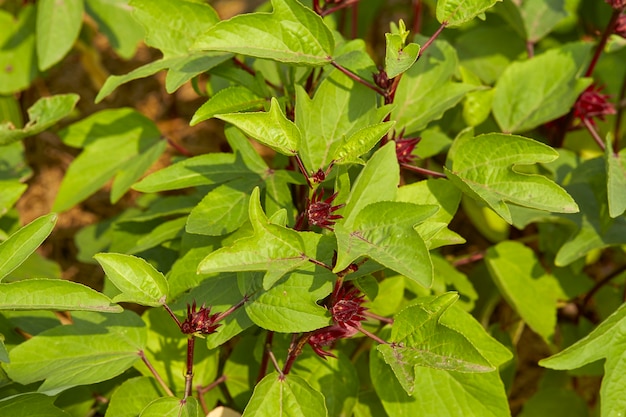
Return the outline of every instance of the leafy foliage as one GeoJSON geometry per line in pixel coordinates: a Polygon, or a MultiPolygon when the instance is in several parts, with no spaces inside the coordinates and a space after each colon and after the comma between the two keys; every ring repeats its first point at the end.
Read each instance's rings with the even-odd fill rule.
{"type": "Polygon", "coordinates": [[[242,416],[396,416],[619,415],[626,405],[622,377],[626,228],[626,154],[624,149],[625,9],[623,2],[454,0],[394,2],[392,23],[387,0],[270,0],[255,10],[225,19],[209,2],[190,0],[80,0],[24,2],[9,0],[0,5],[0,282],[0,415],[92,416],[203,416],[224,406],[242,416]],[[168,137],[164,121],[133,107],[110,107],[129,98],[126,88],[163,71],[160,81],[172,102],[188,94],[198,98],[185,123],[211,126],[216,135],[201,138],[212,151],[189,149],[168,137]],[[62,266],[46,258],[55,233],[72,229],[71,212],[92,205],[106,207],[107,215],[75,233],[76,258],[104,274],[104,283],[93,287],[63,279],[62,266]],[[37,167],[30,168],[32,147],[46,147],[54,139],[68,164],[49,211],[20,222],[37,167]],[[47,80],[80,61],[98,87],[95,110],[85,111],[86,94],[45,94],[47,80]],[[134,57],[139,41],[162,54],[124,74],[103,77],[105,56],[93,39],[105,40],[123,61],[134,57]],[[519,397],[514,388],[529,362],[517,352],[535,346],[545,372],[533,397],[519,397]],[[598,393],[578,381],[590,376],[604,376],[598,393]],[[381,22],[390,31],[379,37],[381,22]]]}

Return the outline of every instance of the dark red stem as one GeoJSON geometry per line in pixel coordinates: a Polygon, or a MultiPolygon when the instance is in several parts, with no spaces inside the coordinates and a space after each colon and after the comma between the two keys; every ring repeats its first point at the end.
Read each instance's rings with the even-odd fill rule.
{"type": "Polygon", "coordinates": [[[414,172],[418,173],[423,175],[430,176],[437,178],[446,178],[446,175],[442,173],[424,168],[419,167],[405,163],[401,163],[400,166],[405,169],[414,172]]]}
{"type": "Polygon", "coordinates": [[[168,144],[171,146],[182,155],[189,157],[193,156],[193,154],[185,148],[175,142],[169,138],[165,138],[168,144]]]}
{"type": "Polygon", "coordinates": [[[607,25],[597,46],[589,66],[585,74],[585,77],[589,77],[591,76],[608,40],[609,37],[614,31],[616,23],[622,11],[621,9],[614,9],[608,24],[607,25]]]}
{"type": "Polygon", "coordinates": [[[146,366],[153,375],[159,384],[163,389],[169,396],[174,396],[173,392],[172,392],[163,379],[147,358],[143,350],[139,350],[138,354],[146,366]]]}
{"type": "Polygon", "coordinates": [[[582,118],[582,122],[586,128],[600,148],[604,151],[606,147],[605,144],[602,139],[599,135],[595,127],[589,118],[582,118]]]}
{"type": "Polygon", "coordinates": [[[377,86],[365,80],[358,75],[352,72],[346,68],[334,61],[330,61],[331,65],[333,66],[353,80],[371,89],[379,94],[384,97],[388,94],[388,93],[377,86]]]}
{"type": "Polygon", "coordinates": [[[179,328],[181,328],[182,325],[180,321],[170,308],[165,302],[163,305],[164,308],[168,313],[171,317],[176,323],[179,328]]]}
{"type": "Polygon", "coordinates": [[[274,332],[269,330],[266,335],[265,345],[263,356],[261,362],[258,376],[256,382],[260,382],[264,377],[266,375],[268,362],[269,362],[269,354],[272,344],[274,332]]]}
{"type": "Polygon", "coordinates": [[[616,115],[614,131],[614,138],[613,149],[615,154],[618,154],[619,150],[619,140],[621,133],[621,124],[624,112],[624,103],[626,95],[626,75],[622,83],[622,84],[616,108],[617,113],[616,115]]]}
{"type": "Polygon", "coordinates": [[[187,350],[187,367],[185,377],[185,384],[184,399],[192,395],[193,368],[194,349],[195,343],[195,338],[192,334],[188,339],[187,350]]]}
{"type": "Polygon", "coordinates": [[[424,45],[421,46],[419,56],[422,56],[424,52],[437,38],[446,27],[447,27],[448,23],[447,21],[443,21],[437,30],[427,41],[424,45]]]}

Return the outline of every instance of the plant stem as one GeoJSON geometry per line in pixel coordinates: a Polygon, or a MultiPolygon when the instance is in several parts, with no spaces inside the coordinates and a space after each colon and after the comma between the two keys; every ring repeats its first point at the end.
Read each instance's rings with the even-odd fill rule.
{"type": "Polygon", "coordinates": [[[365,316],[380,321],[387,324],[393,324],[394,320],[391,318],[384,317],[371,312],[367,310],[363,312],[364,317],[365,316]]]}
{"type": "Polygon", "coordinates": [[[334,61],[330,61],[331,65],[333,66],[353,80],[371,89],[379,94],[384,97],[387,97],[387,92],[375,85],[362,78],[358,75],[334,61]]]}
{"type": "Polygon", "coordinates": [[[309,262],[324,268],[330,271],[332,271],[333,268],[331,266],[327,265],[324,263],[313,258],[308,258],[309,262]]]}
{"type": "Polygon", "coordinates": [[[179,328],[181,328],[182,325],[180,321],[170,308],[166,303],[162,303],[164,308],[176,323],[179,328]]]}
{"type": "Polygon", "coordinates": [[[621,132],[621,124],[623,116],[624,111],[624,107],[622,104],[626,96],[626,75],[625,75],[620,91],[619,97],[617,102],[616,111],[617,112],[615,121],[613,150],[615,154],[619,154],[619,140],[621,132]]]}
{"type": "Polygon", "coordinates": [[[198,394],[198,400],[203,410],[203,415],[207,415],[210,411],[207,406],[206,402],[204,399],[204,393],[208,392],[220,384],[226,381],[227,378],[226,375],[222,375],[210,384],[205,387],[200,386],[196,387],[198,394]]]}
{"type": "Polygon", "coordinates": [[[146,366],[166,393],[168,395],[173,397],[174,395],[163,379],[145,355],[144,351],[140,350],[138,353],[140,357],[146,366]]]}
{"type": "Polygon", "coordinates": [[[288,356],[282,371],[282,375],[288,375],[294,363],[296,358],[301,354],[303,346],[307,342],[311,335],[311,332],[298,338],[294,334],[294,339],[293,339],[289,349],[288,356]]]}
{"type": "Polygon", "coordinates": [[[590,77],[592,74],[598,61],[600,56],[604,49],[609,37],[614,31],[616,23],[622,11],[621,9],[614,9],[608,24],[607,25],[597,46],[589,66],[585,74],[585,77],[590,77]]]}
{"type": "Polygon", "coordinates": [[[582,310],[584,310],[587,306],[593,297],[602,287],[621,274],[626,270],[626,264],[624,264],[596,283],[590,291],[586,294],[581,303],[582,310]]]}
{"type": "Polygon", "coordinates": [[[192,392],[193,370],[193,361],[195,341],[195,336],[190,335],[188,339],[187,350],[187,368],[185,376],[185,385],[184,398],[191,396],[192,392]]]}
{"type": "Polygon", "coordinates": [[[584,125],[600,148],[601,148],[604,152],[606,147],[605,144],[602,139],[599,135],[595,127],[592,123],[590,119],[586,118],[582,118],[582,121],[584,125]]]}
{"type": "Polygon", "coordinates": [[[169,138],[165,138],[168,144],[173,147],[177,151],[184,156],[191,157],[193,156],[193,154],[185,148],[175,142],[169,138]]]}
{"type": "Polygon", "coordinates": [[[336,12],[347,7],[357,4],[360,0],[346,0],[346,1],[334,7],[330,8],[326,10],[321,10],[321,12],[319,13],[321,17],[324,17],[336,12]]]}
{"type": "Polygon", "coordinates": [[[534,43],[530,41],[527,41],[526,43],[526,47],[528,58],[532,58],[534,55],[534,43]]]}
{"type": "Polygon", "coordinates": [[[271,348],[273,339],[274,331],[268,331],[266,335],[265,345],[263,356],[261,362],[258,376],[256,382],[260,382],[264,377],[267,371],[267,367],[269,359],[269,352],[271,348]]]}
{"type": "MultiPolygon", "coordinates": [[[[233,57],[233,61],[235,65],[239,67],[248,73],[253,76],[256,76],[256,71],[250,67],[244,62],[240,60],[236,57],[233,57]]],[[[265,84],[266,84],[270,87],[278,91],[282,91],[281,87],[274,84],[270,81],[266,79],[264,79],[265,84]]]]}
{"type": "Polygon", "coordinates": [[[446,27],[447,27],[448,23],[447,21],[444,21],[436,31],[428,40],[425,44],[421,46],[419,56],[421,57],[426,49],[431,45],[446,27]]]}
{"type": "Polygon", "coordinates": [[[422,0],[413,0],[413,17],[412,30],[413,34],[415,34],[420,33],[422,24],[422,0]]]}
{"type": "Polygon", "coordinates": [[[358,2],[356,2],[352,5],[351,12],[351,37],[352,39],[356,39],[358,35],[358,2]]]}
{"type": "Polygon", "coordinates": [[[285,376],[280,367],[277,361],[275,356],[271,350],[268,346],[267,351],[268,356],[272,363],[275,369],[279,374],[279,378],[280,380],[284,380],[285,376]]]}
{"type": "Polygon", "coordinates": [[[382,339],[376,335],[366,330],[361,326],[360,325],[357,329],[362,333],[380,344],[389,344],[388,342],[382,339]]]}
{"type": "Polygon", "coordinates": [[[309,176],[303,163],[298,154],[295,154],[294,157],[301,172],[304,177],[309,188],[313,188],[312,184],[311,184],[309,176]]]}
{"type": "Polygon", "coordinates": [[[227,310],[221,313],[220,314],[220,315],[215,318],[214,322],[216,323],[222,320],[228,316],[241,307],[249,300],[250,296],[246,294],[241,301],[240,301],[236,304],[232,306],[227,310]]]}
{"type": "Polygon", "coordinates": [[[405,169],[414,172],[424,175],[431,176],[437,178],[447,178],[445,174],[435,171],[434,171],[424,168],[419,167],[405,163],[401,163],[400,166],[405,169]]]}
{"type": "Polygon", "coordinates": [[[485,255],[485,251],[480,251],[458,259],[453,261],[452,264],[455,268],[456,267],[472,263],[483,259],[485,255]]]}

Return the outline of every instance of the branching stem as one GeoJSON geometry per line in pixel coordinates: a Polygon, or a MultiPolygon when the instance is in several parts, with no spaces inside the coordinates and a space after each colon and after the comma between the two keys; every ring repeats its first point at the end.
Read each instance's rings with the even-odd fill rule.
{"type": "Polygon", "coordinates": [[[140,350],[138,353],[140,357],[146,366],[155,378],[159,384],[168,396],[174,396],[174,394],[167,385],[163,379],[158,372],[151,363],[146,356],[143,350],[140,350]]]}

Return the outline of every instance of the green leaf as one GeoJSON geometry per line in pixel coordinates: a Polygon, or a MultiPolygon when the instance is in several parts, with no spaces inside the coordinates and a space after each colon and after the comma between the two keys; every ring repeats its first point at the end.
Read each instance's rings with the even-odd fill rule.
{"type": "Polygon", "coordinates": [[[235,112],[256,108],[263,105],[267,100],[263,97],[259,96],[245,87],[241,86],[232,86],[219,91],[215,94],[205,103],[198,109],[191,119],[190,124],[192,126],[220,114],[235,112]]]}
{"type": "Polygon", "coordinates": [[[20,229],[14,233],[6,240],[0,244],[0,281],[21,264],[38,248],[49,235],[55,226],[57,220],[57,216],[54,212],[40,217],[20,229]]]}
{"type": "Polygon", "coordinates": [[[128,0],[86,0],[85,5],[87,14],[94,19],[98,26],[98,31],[104,34],[107,38],[110,44],[121,57],[127,60],[132,58],[137,48],[138,43],[144,38],[144,31],[137,21],[131,15],[131,9],[128,5],[128,0]]]}
{"type": "Polygon", "coordinates": [[[616,218],[626,211],[626,193],[623,191],[626,190],[626,150],[621,150],[617,155],[612,151],[612,147],[609,142],[606,147],[605,153],[605,157],[607,169],[607,189],[609,213],[611,218],[616,218]]]}
{"type": "Polygon", "coordinates": [[[214,9],[207,4],[193,1],[181,0],[131,0],[130,5],[134,8],[133,15],[146,30],[145,41],[147,45],[161,50],[165,59],[174,56],[186,55],[191,52],[191,47],[199,36],[219,22],[219,17],[214,9]]]}
{"type": "Polygon", "coordinates": [[[478,16],[480,16],[487,10],[494,6],[496,2],[501,1],[502,0],[441,0],[437,2],[436,11],[437,20],[441,23],[449,27],[455,27],[469,21],[478,16]]]}
{"type": "Polygon", "coordinates": [[[67,417],[70,415],[54,405],[55,398],[44,394],[28,392],[0,399],[0,415],[11,416],[24,416],[26,415],[36,417],[67,417]]]}
{"type": "Polygon", "coordinates": [[[258,187],[253,190],[249,204],[249,217],[254,230],[254,235],[237,240],[232,246],[223,247],[208,255],[198,266],[198,273],[205,273],[240,271],[266,271],[263,288],[268,289],[286,273],[308,263],[309,259],[305,252],[305,243],[304,239],[313,237],[312,233],[300,233],[288,228],[270,223],[260,205],[260,192],[258,187]]]}
{"type": "Polygon", "coordinates": [[[10,364],[5,364],[5,370],[11,379],[21,384],[27,384],[46,379],[37,391],[51,395],[75,386],[92,384],[113,378],[132,366],[139,358],[138,352],[144,348],[146,337],[145,327],[139,316],[129,310],[115,315],[104,315],[89,312],[74,313],[74,323],[70,325],[62,325],[42,332],[12,349],[10,353],[10,364]]]}
{"type": "Polygon", "coordinates": [[[107,406],[106,413],[106,417],[136,417],[148,404],[164,395],[155,378],[151,377],[142,376],[128,379],[118,386],[113,393],[107,406]]]}
{"type": "Polygon", "coordinates": [[[36,45],[39,69],[43,71],[60,61],[72,47],[78,37],[82,24],[84,7],[82,0],[40,0],[37,4],[36,45]]]}
{"type": "Polygon", "coordinates": [[[116,202],[143,173],[146,169],[160,157],[166,146],[156,125],[149,119],[132,109],[122,108],[123,109],[103,110],[71,125],[59,134],[67,145],[84,148],[80,155],[72,162],[62,182],[53,207],[59,211],[67,210],[97,191],[109,181],[111,177],[115,177],[111,194],[111,202],[116,202]]]}
{"type": "Polygon", "coordinates": [[[197,400],[193,397],[190,396],[185,399],[181,399],[173,397],[162,397],[152,402],[142,410],[139,416],[142,417],[201,417],[202,413],[197,400]]]}
{"type": "Polygon", "coordinates": [[[490,364],[464,335],[440,324],[439,319],[444,313],[458,298],[458,293],[447,293],[437,297],[422,301],[401,311],[394,319],[390,345],[380,345],[376,348],[381,352],[386,363],[390,365],[400,383],[409,395],[413,393],[415,385],[415,367],[426,367],[464,373],[481,373],[494,371],[495,367],[490,364]]]}
{"type": "Polygon", "coordinates": [[[502,131],[509,133],[526,131],[564,115],[571,109],[575,101],[582,91],[591,83],[591,79],[581,79],[577,77],[586,60],[592,45],[587,43],[574,43],[550,50],[527,61],[513,63],[507,67],[496,83],[493,101],[493,114],[502,131]],[[544,70],[551,67],[551,71],[544,70]]]}
{"type": "Polygon", "coordinates": [[[12,94],[28,88],[38,75],[35,47],[36,37],[36,14],[34,5],[27,4],[20,8],[17,19],[7,11],[0,9],[0,25],[3,29],[0,33],[0,94],[12,94]]]}
{"type": "Polygon", "coordinates": [[[181,236],[185,227],[187,219],[184,217],[179,217],[179,218],[163,222],[157,226],[151,231],[138,239],[133,247],[126,252],[129,254],[137,254],[152,248],[181,236]]]}
{"type": "Polygon", "coordinates": [[[261,143],[282,154],[291,156],[296,154],[299,148],[301,138],[301,134],[297,126],[285,117],[276,98],[272,97],[271,102],[271,106],[269,112],[234,113],[214,115],[218,118],[234,125],[261,143]]]}
{"type": "Polygon", "coordinates": [[[486,263],[492,278],[498,287],[500,292],[509,304],[530,327],[534,331],[542,337],[547,343],[551,343],[555,330],[557,315],[557,298],[560,294],[558,281],[552,276],[546,273],[531,249],[518,242],[510,241],[505,241],[489,248],[485,258],[486,263]]]}
{"type": "Polygon", "coordinates": [[[390,79],[407,71],[416,61],[419,55],[420,49],[420,45],[413,43],[405,44],[409,32],[406,30],[404,22],[401,19],[396,33],[385,33],[386,42],[385,65],[385,72],[390,79]]]}
{"type": "MultiPolygon", "coordinates": [[[[405,130],[407,135],[423,129],[431,122],[442,117],[443,113],[460,102],[466,93],[475,89],[475,86],[450,81],[457,71],[458,61],[455,49],[445,41],[436,40],[420,58],[419,63],[408,69],[403,75],[398,85],[394,101],[395,106],[390,119],[396,121],[396,131],[405,130]]],[[[416,37],[417,42],[424,43],[428,39],[421,37],[416,37]]]]}
{"type": "Polygon", "coordinates": [[[281,378],[275,372],[266,376],[256,385],[252,397],[243,413],[243,417],[253,416],[258,417],[326,417],[328,413],[322,394],[314,389],[303,379],[293,374],[288,374],[281,378]]]}
{"type": "Polygon", "coordinates": [[[275,60],[282,62],[314,66],[324,65],[331,62],[335,43],[331,32],[318,15],[295,0],[272,0],[273,13],[255,13],[236,16],[229,20],[220,22],[197,38],[194,48],[204,50],[222,51],[275,60]]]}
{"type": "Polygon", "coordinates": [[[111,304],[111,300],[107,296],[81,284],[64,280],[48,279],[29,279],[6,284],[0,284],[0,310],[34,310],[38,309],[55,310],[76,310],[110,312],[118,313],[123,311],[122,307],[111,304]]]}
{"type": "Polygon", "coordinates": [[[166,278],[143,259],[129,255],[110,253],[101,253],[94,256],[105,272],[107,276],[122,293],[116,296],[113,300],[115,302],[133,302],[143,305],[156,307],[162,305],[165,301],[168,294],[168,284],[166,278]]]}
{"type": "Polygon", "coordinates": [[[395,122],[388,121],[373,125],[367,126],[355,132],[346,139],[339,147],[336,152],[334,159],[337,163],[362,163],[360,157],[370,151],[381,139],[385,135],[391,130],[395,122]]]}
{"type": "Polygon", "coordinates": [[[427,248],[421,236],[415,231],[414,227],[437,211],[437,206],[419,206],[414,204],[402,202],[377,202],[364,207],[358,214],[349,228],[337,223],[336,234],[338,244],[337,261],[333,271],[338,272],[346,268],[359,257],[367,257],[417,282],[425,287],[431,287],[433,276],[433,268],[427,248]]]}
{"type": "Polygon", "coordinates": [[[0,181],[0,189],[2,189],[2,193],[0,195],[0,217],[8,212],[16,203],[28,187],[27,185],[15,180],[9,180],[5,181],[0,181]]]}
{"type": "Polygon", "coordinates": [[[535,43],[550,33],[555,26],[568,15],[565,6],[565,0],[528,0],[518,5],[520,15],[523,21],[527,42],[535,43]]]}
{"type": "Polygon", "coordinates": [[[67,94],[41,98],[28,109],[29,121],[23,129],[15,129],[11,122],[0,124],[0,145],[6,145],[39,133],[47,129],[63,118],[69,115],[73,110],[80,97],[75,94],[67,94]]]}
{"type": "Polygon", "coordinates": [[[520,173],[515,166],[549,162],[558,158],[558,153],[550,147],[534,140],[519,136],[491,133],[473,138],[469,135],[462,135],[455,140],[449,152],[447,166],[445,170],[447,177],[460,189],[478,201],[483,201],[510,224],[512,220],[509,204],[553,212],[568,213],[578,212],[578,207],[573,198],[558,185],[541,175],[520,173]]]}
{"type": "Polygon", "coordinates": [[[190,233],[218,236],[230,233],[238,229],[248,219],[248,213],[247,209],[249,205],[250,194],[259,181],[251,181],[246,179],[232,181],[219,186],[207,194],[203,199],[191,212],[187,220],[186,231],[190,233]]]}
{"type": "Polygon", "coordinates": [[[564,350],[548,358],[539,361],[540,365],[548,368],[562,370],[570,370],[579,368],[584,365],[606,358],[604,366],[605,371],[600,392],[601,404],[601,416],[606,417],[619,414],[626,406],[626,401],[621,394],[623,387],[624,358],[623,344],[626,340],[624,330],[626,311],[626,304],[623,304],[612,314],[587,336],[579,340],[564,350]]]}

